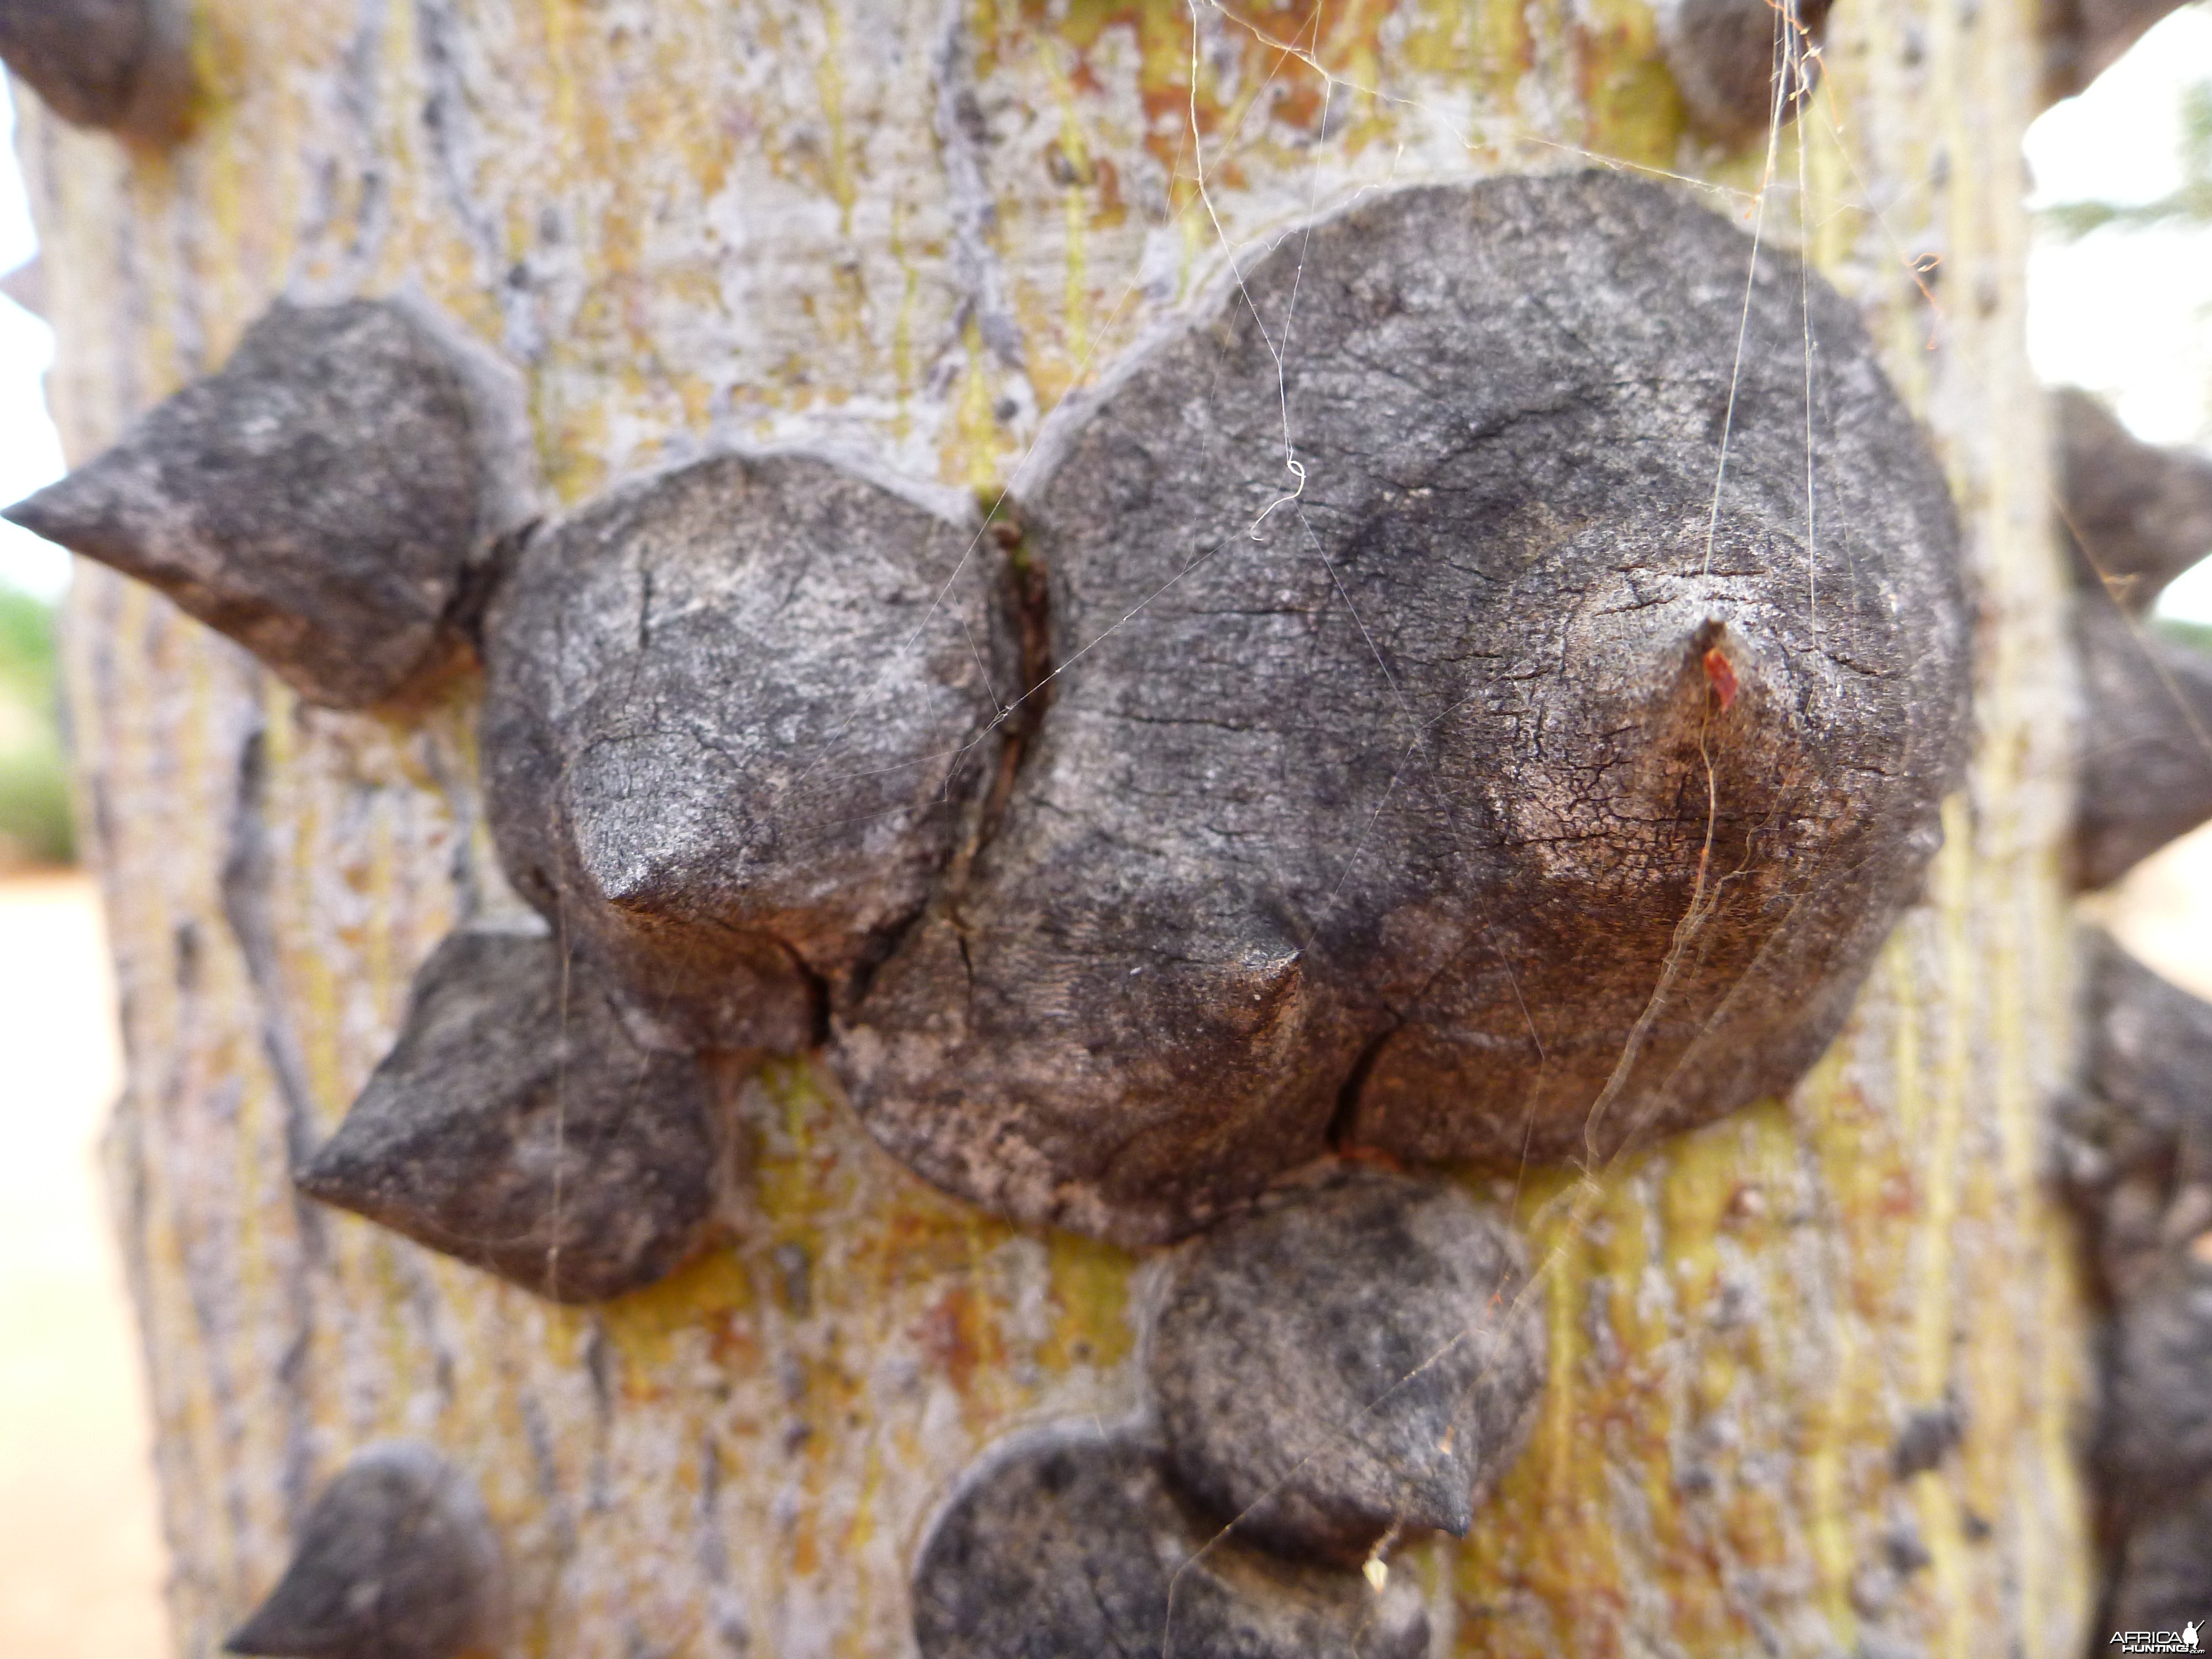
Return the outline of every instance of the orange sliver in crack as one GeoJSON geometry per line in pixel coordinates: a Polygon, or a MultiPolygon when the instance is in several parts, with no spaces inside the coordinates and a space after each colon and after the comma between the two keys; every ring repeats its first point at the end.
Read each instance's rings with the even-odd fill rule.
{"type": "Polygon", "coordinates": [[[1717,696],[1720,708],[1724,711],[1733,704],[1739,690],[1739,682],[1732,664],[1719,647],[1712,647],[1705,653],[1702,659],[1704,670],[1717,696]]]}

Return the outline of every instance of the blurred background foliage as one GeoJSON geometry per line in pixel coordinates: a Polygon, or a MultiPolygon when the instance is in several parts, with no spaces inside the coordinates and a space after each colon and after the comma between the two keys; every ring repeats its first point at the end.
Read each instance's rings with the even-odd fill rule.
{"type": "Polygon", "coordinates": [[[54,606],[39,598],[0,584],[0,870],[27,866],[67,864],[75,860],[75,843],[66,763],[61,730],[54,606]]]}
{"type": "Polygon", "coordinates": [[[2179,155],[2182,179],[2177,187],[2149,201],[2132,203],[2086,200],[2054,204],[2042,210],[2045,222],[2063,237],[2078,238],[2103,228],[2136,229],[2165,225],[2212,225],[2212,80],[2185,87],[2179,97],[2179,155]]]}
{"type": "Polygon", "coordinates": [[[2212,655],[2212,624],[2171,617],[2159,617],[2154,623],[2161,633],[2180,643],[2212,655]]]}

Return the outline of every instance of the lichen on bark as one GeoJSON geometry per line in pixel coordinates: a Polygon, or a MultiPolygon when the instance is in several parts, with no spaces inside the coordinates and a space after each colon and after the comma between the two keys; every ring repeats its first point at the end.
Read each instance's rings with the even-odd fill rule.
{"type": "MultiPolygon", "coordinates": [[[[1646,7],[1396,1],[1320,16],[1133,3],[921,10],[843,0],[669,0],[651,9],[204,0],[193,41],[204,107],[193,138],[161,161],[26,111],[21,133],[63,345],[52,391],[71,457],[87,458],[156,398],[214,366],[280,292],[420,293],[523,368],[544,475],[564,503],[726,439],[857,448],[891,471],[962,487],[1017,485],[1040,420],[1262,234],[1372,184],[1603,161],[1700,174],[1717,210],[1799,246],[1862,308],[1889,374],[1935,431],[1979,588],[1976,762],[1943,813],[1948,841],[1838,1041],[1796,1091],[1596,1172],[1480,1184],[1525,1222],[1546,1278],[1550,1380],[1528,1449],[1464,1542],[1407,1553],[1442,1652],[1814,1654],[1908,1642],[1931,1654],[2075,1652],[2089,1595],[2073,1443],[2082,1354],[2070,1238],[2041,1181],[2043,1103],[2067,1066],[2065,640],[2043,491],[2041,420],[2019,343],[2025,224],[2011,189],[2037,68],[2022,6],[1845,5],[1830,22],[1823,85],[1782,143],[1762,210],[1759,152],[1717,153],[1687,137],[1646,7]],[[1891,1442],[1912,1412],[1954,1400],[1966,1428],[1954,1452],[1900,1481],[1891,1442]],[[1944,254],[1933,305],[1898,251],[1944,254]]],[[[71,603],[70,671],[90,837],[109,888],[133,1072],[110,1150],[150,1357],[180,1644],[204,1651],[270,1590],[315,1491],[362,1444],[406,1433],[466,1463],[510,1552],[520,1653],[902,1654],[911,1637],[905,1588],[920,1528],[963,1467],[1015,1425],[1132,1406],[1131,1256],[1062,1234],[1026,1231],[930,1191],[873,1150],[811,1061],[772,1064],[737,1091],[757,1194],[739,1241],[603,1311],[564,1310],[294,1197],[289,1177],[392,1043],[410,975],[458,919],[501,901],[477,792],[472,687],[412,726],[307,710],[159,598],[88,571],[71,603]]]]}

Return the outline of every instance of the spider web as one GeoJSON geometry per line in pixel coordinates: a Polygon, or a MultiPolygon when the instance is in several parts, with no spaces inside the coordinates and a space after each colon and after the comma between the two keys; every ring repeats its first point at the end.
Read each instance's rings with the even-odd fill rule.
{"type": "MultiPolygon", "coordinates": [[[[1698,744],[1705,771],[1706,821],[1692,892],[1648,1000],[1585,1123],[1585,1152],[1576,1180],[1552,1202],[1566,1206],[1563,1226],[1546,1231],[1553,1243],[1534,1260],[1523,1285],[1493,1285],[1489,1306],[1508,1318],[1522,1314],[1528,1299],[1546,1285],[1568,1241],[1584,1233],[1603,1191],[1603,1178],[1641,1139],[1636,1123],[1611,1158],[1599,1158],[1595,1129],[1626,1086],[1648,1031],[1663,1008],[1692,945],[1713,911],[1709,894],[1710,864],[1717,817],[1717,784],[1702,727],[1698,744]]],[[[1194,178],[1207,219],[1234,273],[1234,281],[1274,362],[1281,410],[1284,468],[1291,483],[1254,523],[1253,535],[1266,517],[1284,506],[1300,513],[1305,544],[1317,558],[1327,561],[1322,541],[1303,520],[1301,501],[1308,478],[1299,452],[1285,366],[1295,332],[1297,283],[1281,322],[1279,345],[1236,264],[1236,252],[1216,212],[1208,183],[1197,99],[1200,74],[1200,7],[1253,34],[1277,54],[1275,74],[1293,60],[1323,80],[1324,112],[1339,92],[1403,102],[1330,70],[1319,54],[1327,0],[1316,3],[1303,39],[1279,40],[1239,16],[1219,0],[1190,0],[1191,31],[1189,137],[1194,178]]],[[[1777,180],[1790,87],[1798,83],[1820,49],[1796,21],[1793,4],[1778,31],[1762,176],[1752,199],[1753,230],[1730,380],[1705,538],[1703,572],[1710,573],[1719,524],[1759,256],[1765,241],[1769,191],[1777,180]]],[[[1163,1659],[1174,1659],[1176,1598],[1190,1568],[1230,1538],[1239,1526],[1329,1451],[1325,1446],[1310,1453],[1244,1510],[1215,1532],[1199,1553],[1177,1568],[1169,1584],[1167,1616],[1160,1643],[1163,1659]]],[[[1801,295],[1804,348],[1808,610],[1817,619],[1817,593],[1814,589],[1816,470],[1814,447],[1814,342],[1808,289],[1801,295]]],[[[1384,1411],[1405,1390],[1478,1335],[1478,1327],[1462,1330],[1370,1402],[1359,1418],[1342,1426],[1346,1438],[1357,1433],[1366,1418],[1384,1411]]],[[[1413,717],[1364,619],[1332,567],[1330,583],[1352,618],[1409,723],[1413,717]]],[[[1669,170],[1639,167],[1550,139],[1537,140],[1608,167],[1642,173],[1710,191],[1714,187],[1669,170]]],[[[1395,1527],[1376,1544],[1366,1567],[1367,1577],[1379,1593],[1388,1578],[1387,1553],[1398,1540],[1395,1527]]],[[[1805,144],[1797,143],[1797,198],[1801,213],[1810,212],[1805,144]]],[[[1406,764],[1429,762],[1417,728],[1406,764]]],[[[1319,170],[1316,163],[1310,211],[1319,209],[1319,170]]],[[[1810,224],[1800,224],[1809,262],[1802,268],[1809,273],[1810,224]]],[[[1528,1029],[1540,1054],[1543,1044],[1532,1018],[1528,1029]]],[[[1524,1160],[1515,1184],[1515,1200],[1528,1170],[1524,1160]]],[[[1479,147],[1465,133],[1454,134],[1471,152],[1479,147]]]]}
{"type": "MultiPolygon", "coordinates": [[[[1191,191],[1184,210],[1176,207],[1170,188],[1170,219],[1194,205],[1273,365],[1280,424],[1281,477],[1277,491],[1244,527],[1243,534],[1256,540],[1262,528],[1279,515],[1296,522],[1296,543],[1324,567],[1330,588],[1350,617],[1409,731],[1395,774],[1367,822],[1372,825],[1403,781],[1435,763],[1424,738],[1423,723],[1411,704],[1305,512],[1310,453],[1300,444],[1301,427],[1288,369],[1298,346],[1298,303],[1305,242],[1322,210],[1342,203],[1342,192],[1327,188],[1328,146],[1317,143],[1306,181],[1304,224],[1268,243],[1268,252],[1296,239],[1300,251],[1288,300],[1279,316],[1268,317],[1245,280],[1245,253],[1217,207],[1213,155],[1232,149],[1254,111],[1264,107],[1267,89],[1287,73],[1304,73],[1320,82],[1321,113],[1316,131],[1323,134],[1341,100],[1363,99],[1406,110],[1432,124],[1471,157],[1495,156],[1515,144],[1571,161],[1656,179],[1702,194],[1749,222],[1751,236],[1727,412],[1723,421],[1705,535],[1704,572],[1710,574],[1735,430],[1735,397],[1749,348],[1753,294],[1760,252],[1778,234],[1770,222],[1780,200],[1783,211],[1794,213],[1794,241],[1806,252],[1800,303],[1806,436],[1804,489],[1807,620],[1817,647],[1821,602],[1814,555],[1823,527],[1820,515],[1820,488],[1814,425],[1820,343],[1814,337],[1810,288],[1811,251],[1816,233],[1832,215],[1862,214],[1876,229],[1899,267],[1910,272],[1931,317],[1930,350],[1947,333],[1945,310],[1926,281],[1934,262],[1910,250],[1891,226],[1895,205],[1875,203],[1859,174],[1829,97],[1823,93],[1807,98],[1796,112],[1802,120],[1819,123],[1852,179],[1854,195],[1824,201],[1812,186],[1808,143],[1802,130],[1785,145],[1791,119],[1786,89],[1819,65],[1820,48],[1796,22],[1793,5],[1786,28],[1778,31],[1772,101],[1765,131],[1762,162],[1755,185],[1743,190],[1659,167],[1641,165],[1563,141],[1503,115],[1485,114],[1477,131],[1460,126],[1450,112],[1419,100],[1403,97],[1331,67],[1325,54],[1330,0],[1317,0],[1293,34],[1281,37],[1221,0],[1187,0],[1189,21],[1188,106],[1172,181],[1191,191]],[[1243,98],[1232,125],[1210,143],[1199,98],[1205,75],[1206,26],[1209,20],[1253,41],[1271,57],[1273,66],[1260,85],[1243,98]]],[[[1494,1287],[1493,1304],[1515,1313],[1548,1281],[1562,1254],[1586,1234],[1607,1190],[1606,1178],[1643,1148],[1644,1125],[1632,1119],[1617,1152],[1601,1158],[1596,1149],[1595,1125],[1616,1109],[1644,1043],[1703,929],[1714,914],[1718,890],[1733,872],[1711,869],[1717,813],[1715,773],[1700,734],[1707,819],[1692,890],[1644,1006],[1603,1089],[1591,1106],[1585,1155],[1576,1163],[1573,1179],[1545,1205],[1527,1231],[1553,1241],[1534,1261],[1523,1287],[1516,1291],[1503,1282],[1494,1287]]],[[[971,633],[968,642],[988,688],[994,714],[965,744],[947,753],[915,757],[911,764],[941,769],[943,799],[952,800],[956,779],[1024,712],[1050,695],[1054,684],[1230,544],[1218,542],[1200,550],[1108,627],[1078,642],[1040,678],[1006,697],[991,681],[988,655],[971,633]]],[[[799,774],[801,785],[823,769],[832,769],[847,734],[890,693],[901,665],[918,651],[927,631],[951,606],[970,561],[982,558],[994,526],[1006,519],[1012,501],[1031,480],[1039,452],[1033,443],[1007,470],[960,562],[945,580],[927,614],[816,749],[815,758],[799,774]]],[[[1119,347],[1115,326],[1139,299],[1144,281],[1133,274],[1074,363],[1073,383],[1079,386],[1091,378],[1099,351],[1119,347]]],[[[1167,1621],[1159,1636],[1162,1656],[1190,1655],[1176,1644],[1176,1601],[1189,1569],[1233,1536],[1238,1523],[1252,1513],[1251,1508],[1216,1530],[1202,1548],[1176,1571],[1170,1582],[1167,1621]]],[[[1364,1418],[1387,1409],[1401,1393],[1451,1356],[1459,1344],[1476,1338],[1480,1328],[1468,1328],[1395,1381],[1355,1419],[1340,1425],[1346,1437],[1358,1434],[1364,1418]]],[[[1379,1544],[1368,1565],[1369,1578],[1380,1589],[1390,1572],[1385,1553],[1396,1540],[1395,1532],[1379,1544]]],[[[1286,1477],[1251,1507],[1256,1509],[1330,1449],[1322,1447],[1299,1462],[1286,1477]]],[[[1349,850],[1338,888],[1340,894],[1365,849],[1364,839],[1349,850]]],[[[559,1148],[562,1106],[556,1103],[556,1180],[564,1164],[559,1148]]],[[[1513,1182],[1516,1206],[1530,1171],[1525,1162],[1513,1182]]],[[[560,1237],[559,1190],[556,1183],[553,1232],[560,1237]]],[[[1532,1018],[1528,1027],[1540,1053],[1542,1042],[1532,1018]]],[[[2208,755],[2212,755],[2212,735],[2200,731],[2208,755]]],[[[1982,378],[1970,360],[1963,371],[1971,378],[1982,378]]],[[[1706,1030],[1722,1016],[1718,1010],[1706,1020],[1706,1030]]],[[[564,968],[562,994],[565,1008],[567,987],[564,968]]],[[[1376,185],[1357,185],[1354,195],[1376,185]]]]}

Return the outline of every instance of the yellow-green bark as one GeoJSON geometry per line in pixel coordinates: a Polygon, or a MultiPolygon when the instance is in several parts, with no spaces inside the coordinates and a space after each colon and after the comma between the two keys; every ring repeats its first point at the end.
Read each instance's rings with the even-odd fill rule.
{"type": "MultiPolygon", "coordinates": [[[[2042,1179],[2046,1098],[2069,1064],[2069,950],[2056,844],[2068,810],[2060,579],[2045,538],[2041,416],[2023,357],[2020,135],[2035,94],[2028,0],[1844,0],[1832,23],[1822,92],[1769,157],[1705,153],[1688,137],[1642,0],[1373,0],[1191,13],[1177,0],[971,0],[963,11],[853,0],[198,0],[194,52],[205,89],[196,137],[167,157],[133,153],[27,110],[22,132],[62,346],[52,395],[73,457],[223,354],[273,295],[415,290],[447,309],[526,370],[544,477],[562,501],[714,438],[828,440],[988,494],[1016,477],[1040,415],[1224,264],[1228,245],[1386,179],[1610,161],[1715,180],[1714,206],[1796,245],[1865,306],[1896,380],[1931,424],[1955,485],[1982,605],[1977,758],[1936,870],[1833,1051],[1797,1091],[1585,1182],[1545,1170],[1510,1191],[1550,1264],[1551,1386],[1534,1445],[1468,1540],[1401,1557],[1430,1588],[1442,1653],[1849,1655],[1873,1632],[1936,1656],[2071,1656],[2081,1640],[2091,1580],[2073,1441],[2087,1376],[2072,1238],[2042,1179]],[[993,140],[978,155],[992,212],[955,198],[939,131],[939,74],[971,76],[993,140]],[[1966,1413],[1960,1453],[1900,1483],[1889,1446],[1906,1411],[1950,1399],[1966,1413]],[[1909,1522],[1932,1559],[1900,1579],[1886,1535],[1909,1522]]],[[[390,1040],[410,970],[493,878],[473,787],[471,684],[416,725],[312,711],[149,592],[87,570],[71,604],[70,686],[88,824],[110,896],[131,1066],[111,1158],[148,1340],[181,1651],[204,1655],[274,1581],[306,1498],[362,1442],[403,1431],[438,1441],[478,1475],[516,1563],[520,1654],[813,1656],[906,1652],[905,1565],[932,1504],[981,1445],[1015,1423],[1130,1408],[1135,1260],[1075,1238],[1024,1234],[933,1192],[876,1153],[810,1063],[775,1064],[741,1091],[756,1169],[740,1240],[665,1284],[599,1312],[562,1310],[289,1193],[287,1139],[326,1132],[390,1040]],[[241,755],[259,732],[266,783],[241,806],[241,755]],[[265,839],[265,880],[235,862],[241,835],[265,839]]]]}

